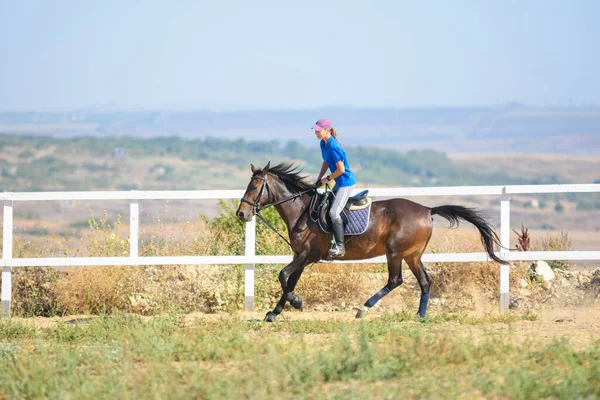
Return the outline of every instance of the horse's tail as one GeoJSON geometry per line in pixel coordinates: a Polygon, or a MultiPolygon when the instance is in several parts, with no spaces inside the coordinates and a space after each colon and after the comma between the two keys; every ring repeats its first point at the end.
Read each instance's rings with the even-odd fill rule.
{"type": "Polygon", "coordinates": [[[499,239],[493,228],[489,224],[476,210],[462,206],[452,205],[444,205],[442,206],[434,207],[430,209],[432,215],[439,215],[449,221],[451,227],[457,227],[459,224],[459,220],[464,220],[474,225],[480,233],[482,242],[489,257],[495,261],[504,264],[508,263],[496,256],[494,252],[494,244],[502,247],[499,239]]]}

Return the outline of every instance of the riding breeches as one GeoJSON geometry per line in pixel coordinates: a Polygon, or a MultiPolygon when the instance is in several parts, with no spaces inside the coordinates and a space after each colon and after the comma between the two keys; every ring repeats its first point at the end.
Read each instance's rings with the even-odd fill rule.
{"type": "Polygon", "coordinates": [[[353,186],[348,186],[344,187],[335,187],[333,191],[334,199],[329,212],[332,222],[336,222],[341,219],[340,215],[348,200],[350,196],[353,186]]]}

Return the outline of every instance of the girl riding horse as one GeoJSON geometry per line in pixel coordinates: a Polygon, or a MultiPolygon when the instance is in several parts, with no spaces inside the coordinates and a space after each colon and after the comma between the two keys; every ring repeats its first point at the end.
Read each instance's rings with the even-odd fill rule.
{"type": "MultiPolygon", "coordinates": [[[[396,198],[372,202],[368,226],[365,232],[353,238],[352,244],[339,259],[348,260],[368,259],[385,254],[387,258],[388,282],[383,288],[364,303],[356,317],[361,317],[382,298],[395,288],[402,284],[402,261],[406,262],[419,283],[421,294],[418,316],[425,317],[432,280],[422,265],[421,258],[431,237],[433,228],[433,216],[438,215],[448,220],[452,226],[457,226],[460,219],[469,222],[477,228],[489,259],[501,263],[507,263],[494,253],[494,245],[500,246],[499,240],[493,229],[476,210],[456,205],[446,205],[430,208],[406,199],[396,198]]],[[[293,261],[281,270],[279,278],[283,293],[274,310],[267,313],[265,321],[273,321],[281,313],[287,301],[296,309],[302,309],[302,297],[292,294],[305,266],[327,259],[329,237],[309,215],[311,199],[316,193],[313,185],[305,181],[294,164],[285,162],[272,168],[269,162],[264,168],[258,169],[251,165],[252,176],[236,214],[243,221],[248,222],[264,208],[274,206],[287,226],[290,245],[294,253],[293,261]]]]}

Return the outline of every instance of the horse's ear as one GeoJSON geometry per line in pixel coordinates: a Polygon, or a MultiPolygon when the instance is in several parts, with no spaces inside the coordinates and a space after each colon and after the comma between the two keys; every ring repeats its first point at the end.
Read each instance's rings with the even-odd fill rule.
{"type": "Polygon", "coordinates": [[[264,172],[267,173],[269,171],[270,167],[270,160],[266,166],[265,165],[264,172]]]}
{"type": "Polygon", "coordinates": [[[254,165],[253,164],[249,165],[251,166],[251,170],[253,174],[256,172],[256,169],[254,165]]]}

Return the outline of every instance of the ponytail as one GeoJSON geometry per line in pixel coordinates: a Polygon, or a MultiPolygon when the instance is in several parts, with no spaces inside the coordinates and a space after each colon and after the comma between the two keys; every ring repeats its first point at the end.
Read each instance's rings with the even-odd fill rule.
{"type": "Polygon", "coordinates": [[[331,127],[333,128],[330,128],[330,132],[333,137],[339,142],[339,140],[336,133],[335,128],[331,127]]]}

